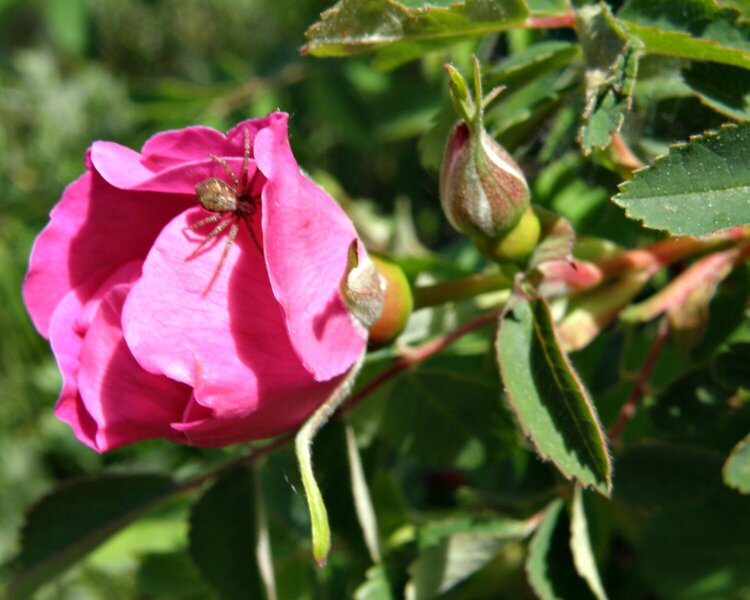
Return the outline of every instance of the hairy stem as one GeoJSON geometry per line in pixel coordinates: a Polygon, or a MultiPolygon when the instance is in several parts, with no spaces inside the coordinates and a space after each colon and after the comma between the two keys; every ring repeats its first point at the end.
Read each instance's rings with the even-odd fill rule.
{"type": "Polygon", "coordinates": [[[308,419],[298,432],[295,439],[295,449],[311,519],[313,547],[313,556],[318,565],[322,567],[326,563],[330,547],[330,529],[327,512],[322,495],[314,475],[312,463],[312,443],[315,436],[347,397],[364,362],[365,353],[354,365],[331,395],[308,419]]]}

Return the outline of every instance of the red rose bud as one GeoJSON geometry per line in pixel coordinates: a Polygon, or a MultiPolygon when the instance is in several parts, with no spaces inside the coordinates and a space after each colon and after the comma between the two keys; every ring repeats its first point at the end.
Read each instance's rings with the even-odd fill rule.
{"type": "Polygon", "coordinates": [[[378,272],[385,282],[385,295],[381,315],[370,328],[369,335],[369,341],[371,345],[376,346],[386,345],[395,339],[403,330],[413,309],[413,295],[408,281],[402,269],[397,265],[380,257],[370,256],[378,272]]]}
{"type": "Polygon", "coordinates": [[[473,237],[495,240],[514,227],[530,204],[530,194],[523,173],[509,154],[482,129],[473,131],[469,124],[462,122],[455,126],[448,139],[441,169],[440,188],[441,204],[450,223],[458,230],[473,237]]]}
{"type": "Polygon", "coordinates": [[[454,67],[446,66],[451,79],[450,91],[452,100],[461,120],[454,128],[448,138],[441,168],[440,185],[441,204],[449,221],[457,230],[470,236],[490,258],[501,260],[524,258],[534,248],[538,238],[538,226],[534,227],[527,221],[537,219],[530,209],[530,192],[521,169],[508,152],[485,131],[483,123],[483,107],[502,90],[496,89],[485,98],[482,94],[478,62],[475,58],[474,68],[475,86],[475,99],[470,98],[465,80],[454,67]],[[520,235],[522,249],[507,249],[502,243],[523,220],[523,234],[510,237],[514,247],[520,235]],[[502,245],[504,250],[498,254],[492,250],[502,245]]]}

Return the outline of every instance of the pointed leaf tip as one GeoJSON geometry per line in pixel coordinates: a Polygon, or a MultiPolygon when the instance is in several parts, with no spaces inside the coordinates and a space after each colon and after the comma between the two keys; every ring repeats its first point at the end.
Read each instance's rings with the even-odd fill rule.
{"type": "Polygon", "coordinates": [[[561,347],[547,302],[543,299],[531,300],[516,298],[500,319],[496,343],[498,360],[507,398],[525,434],[530,437],[540,456],[553,462],[565,477],[575,480],[607,497],[611,491],[611,465],[603,430],[588,394],[561,347]]]}

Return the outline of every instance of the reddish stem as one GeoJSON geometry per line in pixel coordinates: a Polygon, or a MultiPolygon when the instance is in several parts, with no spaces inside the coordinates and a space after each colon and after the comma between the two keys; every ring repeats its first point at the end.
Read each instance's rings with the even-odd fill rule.
{"type": "Polygon", "coordinates": [[[524,26],[529,29],[539,29],[575,27],[575,16],[573,12],[569,12],[563,14],[547,17],[532,17],[528,18],[524,26]]]}
{"type": "Polygon", "coordinates": [[[611,441],[615,442],[619,440],[625,427],[634,415],[642,397],[646,390],[651,375],[665,344],[669,329],[666,317],[662,318],[658,326],[656,337],[643,364],[635,377],[634,386],[629,397],[620,410],[616,420],[609,430],[608,435],[611,441]]]}
{"type": "Polygon", "coordinates": [[[632,250],[623,252],[597,262],[596,265],[605,277],[619,275],[624,271],[637,270],[643,270],[652,275],[665,266],[679,261],[704,251],[716,249],[729,243],[747,238],[750,234],[750,230],[746,227],[736,227],[708,238],[682,237],[670,238],[656,243],[646,248],[632,250]]]}
{"type": "Polygon", "coordinates": [[[619,165],[623,167],[632,173],[634,171],[644,167],[645,165],[635,154],[619,132],[612,133],[610,150],[613,160],[619,165]]]}
{"type": "Polygon", "coordinates": [[[448,333],[417,348],[409,349],[387,369],[381,373],[349,398],[339,411],[342,415],[348,413],[352,408],[387,382],[405,370],[433,356],[466,334],[492,323],[498,318],[500,311],[496,310],[485,314],[467,323],[448,333]]]}

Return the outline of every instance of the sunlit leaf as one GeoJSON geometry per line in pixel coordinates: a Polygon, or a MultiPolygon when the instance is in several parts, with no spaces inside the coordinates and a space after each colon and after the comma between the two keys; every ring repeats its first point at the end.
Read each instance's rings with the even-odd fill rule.
{"type": "Polygon", "coordinates": [[[27,516],[21,539],[21,551],[19,556],[20,572],[7,590],[8,600],[26,597],[42,584],[60,573],[79,560],[112,535],[174,495],[176,488],[171,478],[155,475],[103,475],[96,478],[76,480],[62,485],[33,506],[27,516]]]}
{"type": "Polygon", "coordinates": [[[526,563],[526,571],[529,583],[540,600],[587,600],[595,598],[584,580],[577,573],[574,565],[569,542],[570,538],[569,520],[562,500],[555,500],[546,510],[543,518],[531,542],[526,563]]]}
{"type": "Polygon", "coordinates": [[[533,301],[519,300],[501,317],[496,344],[501,373],[508,400],[525,434],[529,436],[542,457],[553,462],[564,475],[596,490],[603,495],[609,495],[611,488],[610,461],[603,432],[591,400],[564,352],[560,348],[548,304],[542,299],[533,301]]]}
{"type": "Polygon", "coordinates": [[[724,481],[728,486],[732,487],[745,494],[750,494],[750,434],[735,446],[728,457],[724,465],[722,473],[724,481]]]}
{"type": "Polygon", "coordinates": [[[586,69],[586,106],[583,117],[585,122],[578,135],[585,154],[596,148],[604,148],[609,144],[612,135],[621,129],[625,113],[630,110],[632,93],[638,66],[638,52],[640,44],[637,40],[631,39],[615,20],[607,6],[603,3],[586,5],[576,10],[577,29],[583,52],[586,69]]]}
{"type": "Polygon", "coordinates": [[[583,491],[577,487],[574,491],[571,507],[571,529],[570,546],[574,564],[577,572],[588,584],[590,589],[598,600],[607,600],[607,595],[603,587],[592,549],[587,517],[584,505],[583,491]]]}
{"type": "Polygon", "coordinates": [[[675,235],[704,235],[730,227],[750,223],[750,171],[738,157],[750,155],[750,125],[726,126],[717,131],[694,137],[687,143],[673,147],[668,155],[657,160],[654,165],[638,172],[633,180],[623,184],[614,201],[625,209],[628,217],[641,220],[646,227],[666,230],[675,235]]]}
{"type": "Polygon", "coordinates": [[[386,570],[384,564],[378,564],[367,570],[367,580],[357,588],[354,594],[354,600],[392,600],[393,598],[386,570]]]}
{"type": "Polygon", "coordinates": [[[407,599],[412,600],[429,600],[451,589],[489,563],[507,541],[522,539],[527,536],[533,527],[530,523],[508,519],[478,520],[464,519],[429,524],[420,535],[420,555],[410,569],[412,577],[407,589],[407,599]]]}
{"type": "Polygon", "coordinates": [[[644,42],[646,52],[696,60],[717,62],[750,68],[750,24],[741,18],[741,14],[735,10],[721,8],[712,0],[661,0],[657,2],[650,0],[628,0],[618,15],[624,28],[644,42]]]}
{"type": "Polygon", "coordinates": [[[505,30],[523,22],[528,15],[528,10],[523,0],[466,0],[462,2],[400,2],[396,0],[371,0],[367,2],[356,0],[340,0],[337,4],[323,13],[320,21],[308,29],[306,35],[308,42],[302,51],[317,56],[347,56],[363,52],[380,51],[380,65],[392,67],[417,57],[430,50],[468,36],[477,36],[505,30]]]}

